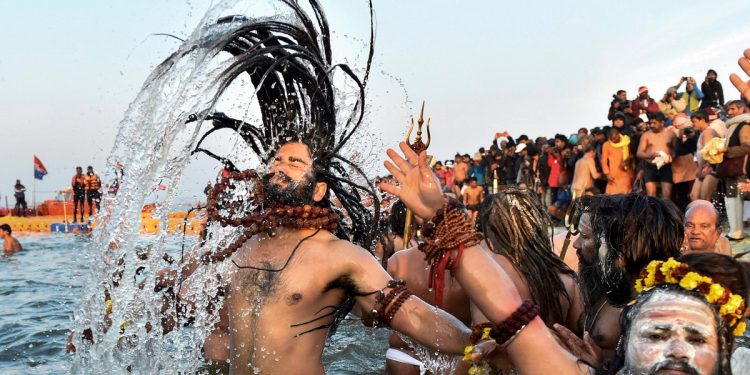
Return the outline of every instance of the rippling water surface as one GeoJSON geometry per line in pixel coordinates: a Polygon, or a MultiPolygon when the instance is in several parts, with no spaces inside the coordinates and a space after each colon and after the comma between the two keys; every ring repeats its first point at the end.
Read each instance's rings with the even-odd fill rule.
{"type": "MultiPolygon", "coordinates": [[[[0,256],[0,374],[64,374],[69,372],[69,360],[64,348],[76,302],[79,298],[83,276],[87,272],[86,265],[88,235],[82,234],[72,235],[39,235],[23,236],[19,239],[25,250],[12,256],[0,256]]],[[[323,361],[329,374],[378,374],[383,372],[383,354],[387,345],[387,331],[364,328],[358,320],[346,320],[327,346],[323,361]]],[[[170,252],[179,257],[180,237],[171,238],[170,252]]],[[[194,239],[188,238],[188,246],[194,239]]]]}

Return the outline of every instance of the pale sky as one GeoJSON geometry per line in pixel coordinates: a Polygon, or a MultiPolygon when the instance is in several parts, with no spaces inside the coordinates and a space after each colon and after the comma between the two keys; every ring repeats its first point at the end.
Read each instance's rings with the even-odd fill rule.
{"type": "MultiPolygon", "coordinates": [[[[426,115],[432,118],[432,153],[445,160],[456,152],[471,153],[491,142],[494,133],[502,130],[532,136],[575,132],[577,128],[607,125],[606,113],[612,93],[624,88],[632,99],[640,85],[646,85],[657,99],[682,76],[693,76],[701,83],[708,67],[716,69],[728,100],[739,96],[727,78],[730,72],[739,72],[736,62],[744,49],[750,47],[750,3],[741,1],[722,2],[720,7],[708,2],[599,1],[471,2],[440,0],[374,0],[377,27],[372,84],[368,93],[368,125],[359,138],[393,145],[403,137],[409,117],[415,115],[422,100],[427,100],[426,115]]],[[[117,125],[151,69],[178,47],[178,40],[151,34],[168,33],[184,38],[191,32],[209,6],[210,1],[70,1],[0,0],[0,22],[4,29],[0,67],[0,206],[8,195],[12,207],[12,186],[18,177],[31,190],[33,174],[32,160],[35,153],[45,164],[50,174],[36,184],[39,191],[52,191],[67,187],[76,165],[92,165],[100,172],[114,143],[117,125]]],[[[322,0],[335,39],[350,41],[346,48],[334,51],[334,60],[362,65],[366,49],[350,47],[368,36],[367,2],[362,0],[322,0]]],[[[195,194],[215,175],[215,169],[205,168],[190,175],[195,194]]],[[[37,201],[51,196],[40,192],[37,201]]]]}

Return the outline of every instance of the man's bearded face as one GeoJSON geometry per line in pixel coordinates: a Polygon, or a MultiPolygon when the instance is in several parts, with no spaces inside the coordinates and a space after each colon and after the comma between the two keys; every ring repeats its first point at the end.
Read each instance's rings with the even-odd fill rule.
{"type": "Polygon", "coordinates": [[[591,221],[591,217],[587,212],[581,215],[579,226],[580,235],[577,240],[573,243],[573,247],[577,249],[577,254],[579,258],[579,274],[586,289],[590,291],[603,290],[612,304],[617,305],[623,305],[631,300],[631,279],[625,270],[618,265],[615,252],[610,251],[603,238],[596,239],[591,221]]]}
{"type": "Polygon", "coordinates": [[[314,203],[314,196],[316,184],[309,150],[305,144],[293,142],[283,145],[277,152],[267,174],[263,175],[264,203],[271,206],[282,205],[298,206],[314,203]]]}
{"type": "Polygon", "coordinates": [[[304,176],[299,180],[295,180],[283,173],[280,172],[276,173],[268,173],[263,176],[264,196],[264,204],[272,206],[286,205],[293,206],[301,206],[314,203],[313,196],[315,188],[315,182],[312,174],[304,176]]]}
{"type": "Polygon", "coordinates": [[[625,367],[621,373],[628,374],[652,374],[673,373],[703,375],[717,374],[719,359],[717,326],[713,311],[704,302],[694,297],[671,291],[659,291],[643,304],[628,328],[628,338],[625,355],[625,367]]]}

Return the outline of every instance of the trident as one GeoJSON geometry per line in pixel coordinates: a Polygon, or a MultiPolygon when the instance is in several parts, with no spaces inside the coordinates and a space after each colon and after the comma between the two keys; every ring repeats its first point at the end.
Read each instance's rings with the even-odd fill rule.
{"type": "MultiPolygon", "coordinates": [[[[406,142],[413,151],[419,155],[422,152],[427,150],[431,142],[430,129],[430,119],[428,118],[426,126],[427,138],[427,143],[425,144],[422,140],[422,127],[424,123],[423,115],[425,102],[423,101],[420,113],[417,122],[417,132],[413,143],[410,140],[411,134],[414,128],[413,116],[410,121],[410,126],[406,134],[406,142]]],[[[403,248],[407,250],[411,237],[411,231],[413,214],[411,210],[407,207],[405,222],[403,241],[403,248]]],[[[429,155],[426,163],[430,164],[431,158],[429,155]]]]}

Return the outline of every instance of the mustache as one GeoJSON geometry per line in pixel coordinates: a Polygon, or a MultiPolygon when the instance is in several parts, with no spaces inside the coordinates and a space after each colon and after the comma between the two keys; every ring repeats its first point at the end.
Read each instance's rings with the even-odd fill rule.
{"type": "Polygon", "coordinates": [[[284,182],[289,183],[293,182],[293,179],[287,175],[283,173],[274,172],[270,172],[265,174],[261,177],[261,178],[264,183],[267,183],[272,179],[277,176],[283,180],[284,182]]]}
{"type": "Polygon", "coordinates": [[[648,374],[655,374],[659,371],[665,369],[670,369],[679,370],[687,373],[691,375],[700,375],[697,369],[696,369],[686,362],[675,361],[671,360],[666,360],[658,363],[653,366],[648,374]]]}

